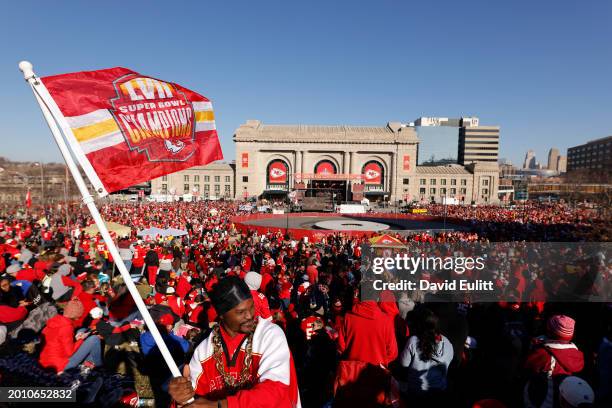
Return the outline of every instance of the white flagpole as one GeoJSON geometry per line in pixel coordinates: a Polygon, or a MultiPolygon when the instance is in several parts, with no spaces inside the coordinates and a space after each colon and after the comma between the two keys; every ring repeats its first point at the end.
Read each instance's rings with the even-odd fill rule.
{"type": "Polygon", "coordinates": [[[54,103],[50,98],[47,89],[34,73],[32,64],[23,60],[19,65],[25,79],[30,85],[47,123],[81,194],[83,203],[86,204],[116,264],[133,299],[156,343],[166,363],[170,369],[174,377],[182,376],[155,324],[136,288],[102,218],[73,158],[62,135],[50,108],[54,103]]]}

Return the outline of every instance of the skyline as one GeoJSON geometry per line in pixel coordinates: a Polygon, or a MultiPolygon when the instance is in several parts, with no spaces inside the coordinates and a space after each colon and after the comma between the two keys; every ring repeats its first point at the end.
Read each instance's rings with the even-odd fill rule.
{"type": "Polygon", "coordinates": [[[34,16],[10,2],[4,6],[5,22],[0,29],[4,37],[19,40],[3,44],[0,67],[0,83],[4,91],[0,103],[1,156],[14,160],[62,162],[61,158],[32,95],[16,66],[23,58],[32,62],[39,76],[120,66],[183,85],[210,98],[216,111],[217,126],[226,162],[235,159],[232,135],[239,125],[253,118],[267,124],[384,125],[390,121],[410,122],[420,116],[437,117],[479,116],[482,125],[500,125],[501,156],[519,164],[529,148],[540,158],[545,158],[549,148],[556,147],[565,155],[567,148],[612,134],[608,121],[612,80],[609,76],[612,5],[604,1],[589,2],[588,7],[573,1],[499,4],[482,1],[444,2],[410,5],[385,0],[373,6],[360,2],[289,4],[274,1],[256,5],[243,2],[204,5],[190,2],[174,7],[171,19],[166,18],[167,4],[159,2],[122,4],[112,1],[99,6],[65,1],[58,6],[34,1],[34,16]],[[117,20],[127,16],[129,25],[116,32],[117,20]],[[90,15],[96,15],[96,21],[108,24],[91,24],[90,15]]]}

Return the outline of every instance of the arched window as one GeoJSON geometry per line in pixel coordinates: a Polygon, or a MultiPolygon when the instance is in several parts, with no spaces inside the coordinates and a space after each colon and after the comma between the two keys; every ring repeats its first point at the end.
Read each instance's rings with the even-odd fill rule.
{"type": "Polygon", "coordinates": [[[282,160],[278,159],[270,162],[267,167],[267,184],[286,184],[288,181],[288,165],[282,160]]]}
{"type": "Polygon", "coordinates": [[[384,169],[381,163],[377,161],[369,161],[364,165],[362,169],[362,173],[364,176],[364,184],[382,185],[384,182],[384,169]]]}
{"type": "Polygon", "coordinates": [[[322,160],[317,163],[315,167],[315,174],[319,175],[332,174],[336,174],[337,170],[336,166],[332,161],[328,160],[322,160]]]}

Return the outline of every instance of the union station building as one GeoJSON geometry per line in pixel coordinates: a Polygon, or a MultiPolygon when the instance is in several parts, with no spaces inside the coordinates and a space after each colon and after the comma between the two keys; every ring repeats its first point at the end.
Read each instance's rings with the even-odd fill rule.
{"type": "MultiPolygon", "coordinates": [[[[249,120],[235,131],[236,162],[231,164],[214,163],[208,166],[196,167],[173,174],[163,182],[160,177],[152,181],[152,192],[166,193],[170,190],[197,195],[203,198],[242,198],[258,197],[283,198],[295,190],[306,196],[318,196],[323,192],[333,196],[335,201],[359,201],[364,197],[372,201],[389,201],[394,204],[400,201],[441,202],[452,198],[461,203],[497,203],[499,177],[496,151],[495,157],[487,160],[439,165],[417,166],[419,139],[413,126],[394,121],[378,127],[298,125],[268,125],[256,120],[249,120]],[[211,180],[212,187],[204,185],[203,180],[211,180]],[[220,183],[219,188],[212,182],[216,178],[220,183]],[[196,177],[199,182],[197,186],[192,182],[196,177]]],[[[495,131],[498,139],[499,127],[470,127],[469,131],[472,139],[468,148],[477,149],[495,131]]]]}

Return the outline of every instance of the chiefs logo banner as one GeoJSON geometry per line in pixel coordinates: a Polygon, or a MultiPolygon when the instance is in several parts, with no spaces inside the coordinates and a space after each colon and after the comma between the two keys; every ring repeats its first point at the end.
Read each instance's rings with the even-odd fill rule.
{"type": "Polygon", "coordinates": [[[269,165],[268,176],[268,180],[270,184],[283,184],[287,183],[287,167],[285,163],[281,161],[274,161],[269,165]]]}
{"type": "Polygon", "coordinates": [[[364,174],[365,184],[375,184],[379,185],[382,184],[382,177],[383,171],[381,165],[378,163],[372,162],[367,164],[364,168],[364,174]]]}
{"type": "Polygon", "coordinates": [[[145,76],[124,68],[118,67],[96,71],[81,72],[45,77],[41,79],[65,118],[72,134],[67,135],[76,155],[82,166],[91,166],[104,188],[97,191],[101,195],[115,191],[171,173],[198,165],[204,165],[223,158],[216,130],[211,102],[207,98],[177,84],[145,76]]]}

